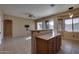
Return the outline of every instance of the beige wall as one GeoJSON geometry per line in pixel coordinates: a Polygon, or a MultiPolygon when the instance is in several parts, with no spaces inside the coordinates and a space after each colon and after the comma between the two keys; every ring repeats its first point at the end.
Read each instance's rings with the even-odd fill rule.
{"type": "Polygon", "coordinates": [[[27,34],[26,35],[27,32],[24,26],[25,24],[29,24],[30,26],[29,30],[30,29],[31,30],[35,28],[34,21],[32,20],[25,20],[24,18],[12,16],[6,15],[5,18],[6,19],[12,20],[13,22],[12,28],[13,30],[12,29],[13,37],[26,36],[27,34]]]}

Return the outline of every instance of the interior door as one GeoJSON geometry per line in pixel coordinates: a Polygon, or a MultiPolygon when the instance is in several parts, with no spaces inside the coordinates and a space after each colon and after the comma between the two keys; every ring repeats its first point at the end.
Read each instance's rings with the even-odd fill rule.
{"type": "Polygon", "coordinates": [[[10,20],[4,20],[4,38],[9,39],[7,38],[12,38],[12,21],[10,20]]]}

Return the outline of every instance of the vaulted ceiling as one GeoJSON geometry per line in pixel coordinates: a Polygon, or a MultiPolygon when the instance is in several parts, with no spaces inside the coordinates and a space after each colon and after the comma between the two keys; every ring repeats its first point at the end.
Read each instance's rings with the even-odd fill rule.
{"type": "Polygon", "coordinates": [[[36,18],[36,19],[50,15],[56,14],[62,12],[67,11],[69,7],[70,7],[74,6],[72,7],[77,8],[79,7],[79,4],[56,4],[53,6],[50,5],[52,4],[1,4],[0,7],[3,11],[5,15],[9,15],[21,17],[25,17],[25,13],[29,13],[35,16],[36,18]]]}

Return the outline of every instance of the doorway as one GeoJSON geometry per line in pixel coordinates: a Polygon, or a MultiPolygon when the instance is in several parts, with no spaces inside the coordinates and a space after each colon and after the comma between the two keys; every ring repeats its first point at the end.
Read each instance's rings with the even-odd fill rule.
{"type": "Polygon", "coordinates": [[[12,37],[12,20],[4,20],[4,38],[7,39],[11,39],[12,37]]]}

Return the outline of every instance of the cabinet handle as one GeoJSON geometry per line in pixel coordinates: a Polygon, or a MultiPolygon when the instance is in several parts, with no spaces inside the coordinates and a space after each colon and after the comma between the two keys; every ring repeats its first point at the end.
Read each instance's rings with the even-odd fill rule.
{"type": "Polygon", "coordinates": [[[75,37],[75,35],[71,35],[74,37],[75,37]]]}

